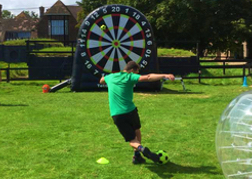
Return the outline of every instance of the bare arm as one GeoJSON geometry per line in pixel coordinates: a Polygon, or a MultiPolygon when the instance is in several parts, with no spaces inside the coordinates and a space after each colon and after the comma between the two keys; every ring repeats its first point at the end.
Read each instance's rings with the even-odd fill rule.
{"type": "Polygon", "coordinates": [[[168,79],[172,81],[174,81],[175,78],[173,74],[159,74],[151,73],[153,74],[141,75],[138,81],[141,82],[150,82],[157,81],[163,79],[168,79]]]}
{"type": "Polygon", "coordinates": [[[104,81],[104,77],[103,76],[100,80],[100,84],[106,84],[105,79],[104,81]]]}

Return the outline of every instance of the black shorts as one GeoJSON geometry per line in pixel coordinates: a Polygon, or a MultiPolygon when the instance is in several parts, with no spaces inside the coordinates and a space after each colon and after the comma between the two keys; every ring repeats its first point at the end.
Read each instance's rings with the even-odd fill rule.
{"type": "Polygon", "coordinates": [[[140,118],[139,117],[137,108],[134,109],[134,110],[128,113],[119,115],[112,116],[114,123],[117,127],[120,133],[121,133],[125,140],[127,142],[132,140],[135,139],[136,136],[135,131],[136,130],[141,128],[140,118]]]}

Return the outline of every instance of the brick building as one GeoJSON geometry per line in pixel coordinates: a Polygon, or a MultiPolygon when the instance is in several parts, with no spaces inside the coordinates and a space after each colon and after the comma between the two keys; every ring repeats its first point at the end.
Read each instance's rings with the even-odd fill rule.
{"type": "Polygon", "coordinates": [[[82,9],[81,7],[77,6],[67,6],[63,4],[60,0],[58,0],[54,5],[45,12],[44,11],[44,7],[40,7],[40,20],[37,25],[37,29],[38,37],[41,38],[49,38],[58,40],[62,41],[67,40],[65,41],[72,40],[76,40],[78,29],[76,26],[77,24],[77,15],[82,9]]]}
{"type": "Polygon", "coordinates": [[[68,40],[72,41],[76,40],[78,29],[76,26],[77,24],[77,14],[83,9],[78,6],[67,6],[58,0],[54,5],[45,11],[44,7],[39,8],[40,13],[40,17],[36,19],[32,18],[28,15],[22,12],[13,19],[2,19],[2,6],[0,3],[0,42],[7,41],[5,40],[19,39],[42,38],[49,38],[58,40],[63,41],[68,41],[68,40]]]}
{"type": "Polygon", "coordinates": [[[17,39],[37,38],[37,32],[36,25],[39,21],[39,19],[34,19],[32,18],[28,15],[23,12],[22,12],[14,18],[12,19],[3,19],[2,16],[2,5],[0,5],[0,42],[8,40],[17,39]]]}

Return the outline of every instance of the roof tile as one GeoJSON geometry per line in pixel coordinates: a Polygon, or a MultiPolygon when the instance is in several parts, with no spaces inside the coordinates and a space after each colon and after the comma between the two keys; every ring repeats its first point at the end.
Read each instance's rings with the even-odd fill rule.
{"type": "Polygon", "coordinates": [[[64,15],[70,15],[70,13],[66,6],[59,0],[49,9],[48,9],[44,15],[52,15],[56,14],[59,15],[57,14],[64,15]]]}

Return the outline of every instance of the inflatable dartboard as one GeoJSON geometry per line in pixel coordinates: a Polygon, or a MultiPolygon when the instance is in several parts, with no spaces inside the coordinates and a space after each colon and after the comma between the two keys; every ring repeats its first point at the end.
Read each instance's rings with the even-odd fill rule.
{"type": "MultiPolygon", "coordinates": [[[[76,50],[73,65],[73,70],[71,80],[71,91],[83,91],[103,88],[107,88],[99,83],[100,77],[106,74],[118,72],[123,70],[128,61],[134,61],[140,65],[140,74],[144,74],[158,71],[158,63],[156,53],[156,47],[153,38],[153,32],[151,26],[143,14],[137,10],[131,7],[123,5],[107,5],[96,9],[87,16],[83,21],[79,30],[76,50]]],[[[151,83],[143,83],[135,86],[138,88],[155,90],[160,89],[160,83],[155,84],[151,83]]]]}
{"type": "Polygon", "coordinates": [[[102,76],[104,74],[118,72],[123,70],[127,62],[132,60],[136,62],[140,65],[141,69],[145,69],[148,65],[153,52],[153,34],[151,26],[143,14],[137,10],[131,7],[123,5],[108,5],[99,8],[90,13],[84,20],[80,28],[78,36],[77,52],[76,53],[79,59],[79,63],[83,63],[86,69],[92,74],[98,77],[102,76]]]}

